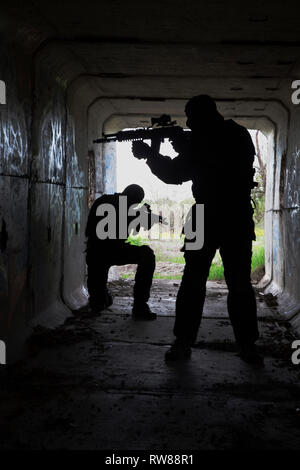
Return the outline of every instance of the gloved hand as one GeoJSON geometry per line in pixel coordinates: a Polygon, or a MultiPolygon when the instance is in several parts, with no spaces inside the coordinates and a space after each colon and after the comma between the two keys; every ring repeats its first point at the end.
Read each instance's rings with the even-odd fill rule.
{"type": "Polygon", "coordinates": [[[140,159],[147,159],[150,155],[151,157],[151,148],[149,145],[142,141],[133,141],[132,144],[132,152],[135,158],[140,159]]]}

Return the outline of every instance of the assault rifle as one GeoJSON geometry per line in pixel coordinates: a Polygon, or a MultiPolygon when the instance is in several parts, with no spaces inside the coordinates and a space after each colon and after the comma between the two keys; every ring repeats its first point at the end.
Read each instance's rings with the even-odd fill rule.
{"type": "Polygon", "coordinates": [[[147,140],[151,140],[159,143],[163,142],[166,137],[171,140],[182,137],[185,132],[181,127],[176,125],[176,121],[171,121],[170,116],[164,114],[158,118],[151,118],[151,126],[146,128],[138,128],[134,130],[130,130],[120,131],[114,134],[104,134],[102,138],[99,138],[93,141],[95,143],[105,143],[117,141],[121,142],[124,141],[147,140]]]}

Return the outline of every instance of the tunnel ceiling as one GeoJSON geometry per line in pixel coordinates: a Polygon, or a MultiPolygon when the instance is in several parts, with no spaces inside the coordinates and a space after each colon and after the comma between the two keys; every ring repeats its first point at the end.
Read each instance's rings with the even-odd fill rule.
{"type": "Polygon", "coordinates": [[[130,105],[132,115],[158,113],[167,99],[170,112],[179,115],[182,111],[182,100],[199,93],[209,93],[217,100],[222,112],[228,115],[261,116],[271,116],[270,106],[277,98],[279,89],[289,90],[291,78],[297,79],[300,75],[300,26],[297,13],[299,3],[291,1],[285,9],[281,2],[253,2],[246,6],[236,1],[192,1],[184,2],[166,0],[162,2],[122,1],[115,0],[77,2],[71,1],[37,1],[19,2],[13,0],[0,7],[3,12],[0,25],[3,34],[21,45],[28,54],[34,53],[70,85],[81,80],[90,86],[89,104],[101,96],[110,100],[117,115],[125,115],[128,110],[128,99],[141,100],[130,105]]]}
{"type": "Polygon", "coordinates": [[[77,39],[81,38],[115,40],[126,40],[132,42],[155,42],[192,44],[205,42],[209,43],[244,42],[299,42],[298,1],[279,2],[267,0],[263,2],[253,1],[247,6],[238,1],[225,2],[224,0],[189,1],[185,2],[172,0],[146,2],[141,0],[105,0],[78,2],[67,0],[53,0],[19,1],[13,0],[8,2],[1,2],[1,12],[8,28],[15,27],[15,33],[21,36],[23,41],[39,44],[43,40],[55,37],[63,39],[77,39]]]}

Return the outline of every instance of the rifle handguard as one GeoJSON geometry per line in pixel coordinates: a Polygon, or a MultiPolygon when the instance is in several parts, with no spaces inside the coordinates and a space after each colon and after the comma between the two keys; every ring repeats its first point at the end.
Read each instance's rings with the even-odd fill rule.
{"type": "Polygon", "coordinates": [[[114,134],[109,134],[105,135],[101,138],[94,140],[93,143],[107,143],[116,141],[121,142],[125,141],[146,140],[150,140],[154,139],[162,141],[166,138],[172,139],[183,134],[184,130],[179,126],[170,125],[165,127],[145,128],[140,128],[133,130],[124,131],[120,131],[114,134]]]}

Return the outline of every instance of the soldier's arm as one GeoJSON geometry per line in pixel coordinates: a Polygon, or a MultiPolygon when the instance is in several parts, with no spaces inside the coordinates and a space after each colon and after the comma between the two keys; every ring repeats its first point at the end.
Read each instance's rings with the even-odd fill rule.
{"type": "Polygon", "coordinates": [[[142,227],[145,228],[147,230],[149,230],[154,224],[159,223],[165,225],[167,225],[167,222],[165,218],[164,218],[160,215],[153,212],[152,211],[150,205],[145,203],[142,207],[141,209],[144,209],[147,217],[147,221],[146,223],[147,227],[142,227]]]}
{"type": "Polygon", "coordinates": [[[167,184],[180,184],[191,179],[191,170],[188,163],[186,163],[183,154],[173,159],[167,156],[162,155],[143,142],[138,141],[133,143],[132,150],[135,157],[140,159],[145,158],[147,163],[153,174],[167,184]]]}
{"type": "Polygon", "coordinates": [[[182,183],[190,180],[191,176],[189,170],[184,163],[184,156],[179,156],[172,159],[170,157],[159,154],[158,155],[149,157],[146,161],[153,174],[164,182],[168,184],[182,184],[182,183]]]}

